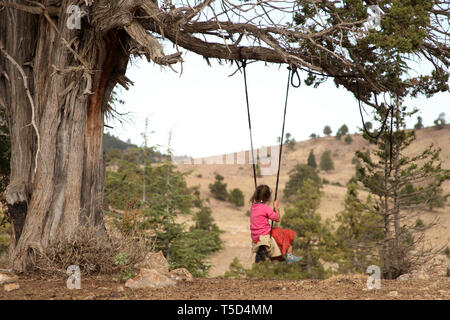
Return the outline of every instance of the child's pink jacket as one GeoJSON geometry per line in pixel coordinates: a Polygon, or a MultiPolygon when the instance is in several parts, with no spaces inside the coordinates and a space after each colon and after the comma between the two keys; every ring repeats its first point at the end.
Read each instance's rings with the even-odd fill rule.
{"type": "Polygon", "coordinates": [[[274,220],[279,220],[279,215],[274,212],[271,207],[267,205],[262,203],[257,204],[253,204],[251,208],[250,222],[251,238],[255,242],[259,241],[260,236],[269,234],[271,227],[267,219],[274,220]]]}

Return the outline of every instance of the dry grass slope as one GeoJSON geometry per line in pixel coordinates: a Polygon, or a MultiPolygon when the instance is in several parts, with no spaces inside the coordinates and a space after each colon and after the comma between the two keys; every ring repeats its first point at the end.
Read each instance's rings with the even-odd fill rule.
{"type": "MultiPolygon", "coordinates": [[[[248,218],[245,214],[249,206],[238,208],[227,202],[221,202],[213,199],[207,186],[213,182],[215,173],[223,175],[228,186],[228,190],[239,187],[243,192],[247,202],[253,191],[252,169],[250,165],[230,164],[206,164],[207,158],[203,163],[195,165],[179,164],[179,169],[183,171],[193,170],[192,174],[186,178],[189,186],[200,185],[201,197],[210,199],[210,205],[215,219],[220,228],[226,232],[221,236],[225,242],[225,248],[211,258],[210,262],[213,266],[209,273],[212,277],[222,275],[228,268],[234,257],[238,257],[245,267],[251,265],[249,223],[248,218]]],[[[280,180],[280,190],[283,190],[288,178],[288,172],[298,163],[306,163],[309,152],[313,149],[317,162],[324,150],[331,150],[335,170],[328,172],[320,172],[320,176],[332,182],[338,182],[344,186],[325,185],[324,192],[319,211],[324,218],[333,217],[342,209],[346,190],[345,185],[354,173],[354,166],[351,162],[356,150],[373,149],[360,135],[352,135],[353,141],[349,146],[342,139],[338,141],[333,137],[326,137],[297,143],[292,151],[285,152],[283,156],[280,180]]],[[[417,131],[417,140],[409,147],[408,152],[413,153],[419,152],[432,143],[442,149],[441,156],[444,168],[450,168],[450,124],[443,129],[427,128],[417,131]]],[[[428,239],[434,245],[439,246],[449,243],[450,237],[450,202],[446,207],[430,212],[423,212],[421,217],[424,221],[428,221],[438,216],[441,224],[428,232],[428,239]]],[[[257,183],[265,183],[271,186],[275,185],[276,175],[261,177],[257,183]]],[[[444,192],[450,192],[450,182],[444,185],[444,192]]],[[[280,202],[281,206],[285,205],[281,197],[280,202]]],[[[190,221],[186,216],[183,220],[190,221]]]]}

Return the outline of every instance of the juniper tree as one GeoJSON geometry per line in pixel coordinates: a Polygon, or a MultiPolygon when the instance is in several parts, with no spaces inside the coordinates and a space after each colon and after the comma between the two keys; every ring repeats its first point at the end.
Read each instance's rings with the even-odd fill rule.
{"type": "Polygon", "coordinates": [[[332,128],[331,130],[330,126],[326,125],[323,130],[323,132],[326,136],[330,136],[332,132],[332,128]]]}
{"type": "Polygon", "coordinates": [[[224,181],[224,177],[220,174],[216,174],[215,177],[215,181],[213,184],[209,184],[209,188],[212,195],[217,199],[221,201],[226,201],[228,197],[227,184],[221,181],[224,181]]]}
{"type": "Polygon", "coordinates": [[[336,139],[340,140],[341,137],[346,135],[348,132],[348,128],[344,123],[338,130],[336,133],[336,139]]]}
{"type": "Polygon", "coordinates": [[[297,195],[298,190],[302,188],[305,182],[309,179],[312,181],[317,189],[321,188],[322,184],[321,180],[314,168],[308,165],[304,164],[297,164],[289,173],[289,179],[284,188],[283,192],[284,196],[288,199],[297,195]]]}
{"type": "Polygon", "coordinates": [[[244,206],[245,198],[244,200],[244,195],[240,189],[239,188],[235,188],[230,191],[228,196],[228,200],[236,206],[240,207],[244,206]]]}
{"type": "Polygon", "coordinates": [[[313,150],[310,150],[310,152],[308,156],[307,163],[310,167],[315,168],[313,169],[317,168],[317,165],[315,157],[313,150]]]}
{"type": "Polygon", "coordinates": [[[334,165],[333,161],[331,157],[331,151],[329,150],[327,150],[323,152],[320,159],[320,169],[325,171],[329,171],[334,169],[334,165]]]}
{"type": "MultiPolygon", "coordinates": [[[[188,1],[179,1],[175,4],[148,0],[122,0],[50,1],[0,0],[0,108],[7,110],[11,145],[11,175],[6,194],[12,226],[10,265],[15,271],[26,271],[30,263],[30,253],[35,250],[42,251],[58,231],[68,235],[81,226],[104,226],[102,211],[105,179],[102,144],[104,117],[110,110],[111,94],[116,84],[128,88],[133,82],[125,75],[131,56],[145,56],[147,60],[162,66],[175,68],[182,60],[182,50],[194,52],[208,60],[217,59],[222,61],[253,60],[286,64],[329,75],[340,75],[333,81],[376,109],[375,94],[386,93],[390,82],[384,69],[390,65],[383,50],[397,48],[432,62],[432,74],[422,73],[412,82],[412,94],[422,90],[423,85],[429,84],[427,94],[444,90],[449,75],[445,70],[449,59],[446,27],[439,20],[448,17],[448,2],[431,0],[415,1],[392,0],[377,3],[382,12],[379,26],[369,29],[372,19],[368,9],[375,4],[373,0],[317,1],[306,0],[264,1],[200,1],[194,4],[188,1]]],[[[305,84],[317,86],[327,78],[309,72],[305,84]]]]}
{"type": "Polygon", "coordinates": [[[445,113],[440,113],[438,117],[434,122],[436,129],[438,130],[443,129],[446,123],[445,117],[445,113]]]}
{"type": "Polygon", "coordinates": [[[417,118],[417,122],[414,126],[414,128],[415,130],[419,130],[423,128],[424,128],[423,121],[422,117],[418,116],[417,118]]]}

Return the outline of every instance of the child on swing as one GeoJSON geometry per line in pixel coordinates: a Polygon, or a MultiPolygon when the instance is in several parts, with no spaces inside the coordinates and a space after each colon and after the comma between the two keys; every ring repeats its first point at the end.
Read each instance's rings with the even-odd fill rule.
{"type": "MultiPolygon", "coordinates": [[[[278,222],[280,221],[280,214],[277,200],[274,201],[274,207],[275,213],[267,204],[271,199],[272,191],[267,185],[259,185],[256,189],[250,200],[252,204],[251,208],[250,223],[251,237],[254,242],[258,242],[260,236],[267,235],[271,233],[271,227],[268,221],[269,219],[278,222]]],[[[296,233],[292,230],[275,227],[272,230],[272,236],[279,248],[285,258],[287,264],[295,263],[301,260],[301,258],[297,257],[292,254],[292,242],[296,233]]]]}

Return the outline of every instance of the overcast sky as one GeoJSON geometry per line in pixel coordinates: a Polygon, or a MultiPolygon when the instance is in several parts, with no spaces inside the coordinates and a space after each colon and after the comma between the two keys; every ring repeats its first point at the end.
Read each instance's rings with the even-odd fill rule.
{"type": "MultiPolygon", "coordinates": [[[[242,74],[238,72],[233,76],[229,77],[236,69],[236,65],[222,64],[211,60],[212,66],[208,66],[205,60],[196,54],[189,53],[184,56],[183,72],[181,76],[168,68],[162,68],[143,59],[136,60],[128,67],[127,76],[135,83],[128,91],[119,89],[119,97],[126,102],[118,111],[131,113],[130,121],[122,125],[117,122],[107,122],[115,128],[105,130],[123,140],[130,139],[134,144],[143,145],[141,134],[144,130],[145,118],[149,119],[150,141],[150,145],[160,145],[162,149],[166,149],[170,130],[172,130],[172,139],[171,146],[175,155],[185,155],[200,157],[244,150],[248,150],[250,145],[242,74]]],[[[355,133],[361,124],[357,101],[344,87],[336,88],[331,77],[327,82],[316,88],[303,85],[299,88],[290,88],[286,127],[286,132],[290,132],[297,141],[309,139],[311,133],[322,134],[324,125],[330,125],[334,133],[344,122],[349,128],[351,133],[355,133]]],[[[261,61],[247,65],[248,84],[254,143],[256,147],[274,145],[281,131],[287,76],[286,66],[266,65],[261,61]]],[[[415,124],[417,115],[421,115],[425,126],[430,126],[441,112],[446,112],[446,121],[450,123],[450,93],[439,93],[430,99],[422,98],[407,101],[407,105],[419,107],[420,112],[409,120],[409,128],[415,124]]],[[[306,73],[301,73],[302,79],[306,78],[306,73]]],[[[180,66],[176,66],[176,70],[180,71],[180,66]]]]}

